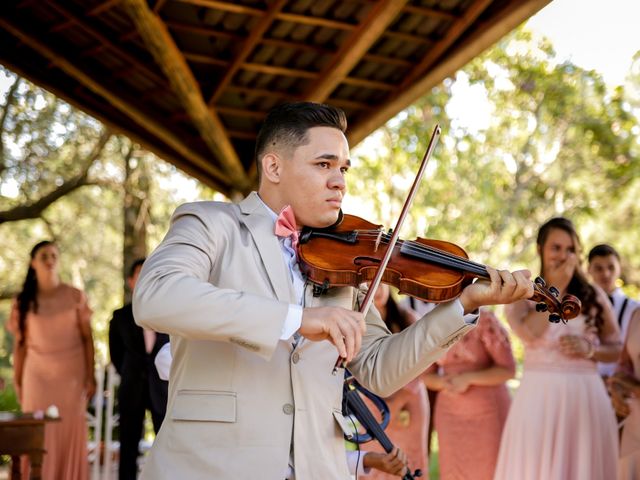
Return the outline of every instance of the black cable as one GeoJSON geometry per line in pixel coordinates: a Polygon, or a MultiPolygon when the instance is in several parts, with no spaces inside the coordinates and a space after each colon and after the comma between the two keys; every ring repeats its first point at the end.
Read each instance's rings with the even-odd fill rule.
{"type": "MultiPolygon", "coordinates": [[[[355,480],[358,480],[358,468],[361,452],[360,447],[360,443],[356,441],[355,443],[357,447],[357,453],[358,451],[357,457],[355,473],[355,480]]],[[[348,417],[351,422],[354,429],[354,432],[357,432],[357,425],[356,425],[352,415],[348,415],[348,417]]]]}

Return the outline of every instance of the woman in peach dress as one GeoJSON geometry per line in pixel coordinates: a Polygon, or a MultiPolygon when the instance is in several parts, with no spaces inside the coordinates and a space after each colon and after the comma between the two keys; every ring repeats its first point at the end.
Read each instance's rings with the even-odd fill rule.
{"type": "MultiPolygon", "coordinates": [[[[390,410],[391,420],[385,432],[393,444],[405,452],[409,467],[412,472],[419,468],[423,473],[422,479],[428,478],[427,450],[427,429],[429,417],[427,394],[421,378],[416,378],[391,396],[385,399],[390,410]]],[[[390,295],[389,285],[381,284],[374,297],[374,303],[390,331],[397,333],[416,321],[415,315],[409,310],[401,309],[390,295]]],[[[396,478],[398,477],[379,471],[371,471],[366,478],[379,480],[396,478]]],[[[381,446],[373,441],[366,446],[366,450],[384,452],[381,446]]]]}
{"type": "MultiPolygon", "coordinates": [[[[57,407],[61,421],[47,423],[45,430],[45,453],[42,470],[42,479],[47,480],[86,480],[88,476],[86,408],[88,399],[95,393],[96,387],[94,376],[94,353],[90,322],[91,311],[83,292],[60,281],[58,274],[58,247],[52,242],[45,241],[37,244],[31,251],[31,260],[23,288],[14,303],[7,328],[14,336],[14,383],[23,412],[45,411],[51,404],[57,407]]],[[[23,478],[28,478],[27,460],[23,458],[22,467],[23,478]]]]}
{"type": "Polygon", "coordinates": [[[619,416],[624,418],[618,466],[618,480],[635,480],[640,479],[640,309],[636,309],[630,320],[624,347],[621,355],[616,374],[609,381],[611,396],[614,407],[619,416]]]}
{"type": "Polygon", "coordinates": [[[425,383],[430,389],[438,391],[438,407],[435,411],[435,428],[438,436],[440,475],[440,480],[489,480],[493,478],[503,426],[507,416],[511,400],[505,382],[515,375],[515,363],[507,333],[491,310],[482,309],[476,327],[451,348],[423,377],[425,383]]]}
{"type": "Polygon", "coordinates": [[[541,259],[541,272],[548,284],[557,287],[561,296],[568,292],[582,301],[582,314],[567,323],[550,323],[546,313],[537,312],[533,302],[525,300],[507,306],[505,312],[510,325],[525,345],[524,371],[520,386],[515,394],[503,433],[495,476],[495,480],[600,480],[616,478],[618,447],[618,439],[615,416],[604,385],[597,371],[596,361],[615,362],[621,350],[618,326],[606,294],[599,288],[588,283],[579,263],[580,243],[573,224],[565,218],[553,218],[540,227],[537,240],[538,253],[541,259]]]}

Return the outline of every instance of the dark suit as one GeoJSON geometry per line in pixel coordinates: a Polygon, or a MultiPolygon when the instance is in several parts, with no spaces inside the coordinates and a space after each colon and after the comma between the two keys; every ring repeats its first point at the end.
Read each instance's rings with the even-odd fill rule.
{"type": "Polygon", "coordinates": [[[151,352],[146,353],[143,329],[134,322],[131,303],[114,312],[109,329],[109,343],[111,360],[121,377],[121,381],[118,396],[120,419],[120,457],[119,480],[135,479],[137,475],[138,444],[142,436],[144,418],[146,409],[150,410],[155,432],[159,431],[166,411],[167,401],[167,382],[160,379],[153,361],[159,349],[170,340],[168,335],[157,333],[155,343],[151,352]]]}

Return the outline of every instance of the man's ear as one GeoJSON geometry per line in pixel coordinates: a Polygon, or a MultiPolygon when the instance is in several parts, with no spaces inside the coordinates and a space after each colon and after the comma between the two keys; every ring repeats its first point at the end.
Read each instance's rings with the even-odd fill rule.
{"type": "Polygon", "coordinates": [[[282,171],[282,160],[278,154],[272,153],[267,153],[261,158],[262,164],[262,171],[263,177],[267,180],[272,183],[280,183],[280,178],[282,171]]]}

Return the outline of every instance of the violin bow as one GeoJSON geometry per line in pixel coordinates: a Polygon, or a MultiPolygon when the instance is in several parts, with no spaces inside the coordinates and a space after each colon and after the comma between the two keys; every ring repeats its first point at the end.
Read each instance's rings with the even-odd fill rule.
{"type": "MultiPolygon", "coordinates": [[[[360,306],[359,312],[366,316],[373,301],[375,293],[381,282],[385,270],[393,253],[394,248],[399,238],[400,231],[412,203],[417,192],[418,187],[424,173],[427,164],[436,146],[441,133],[440,125],[436,124],[418,172],[404,204],[393,232],[386,251],[378,269],[360,306]]],[[[337,373],[338,368],[346,368],[345,358],[339,357],[336,362],[333,369],[333,375],[337,373]]]]}

